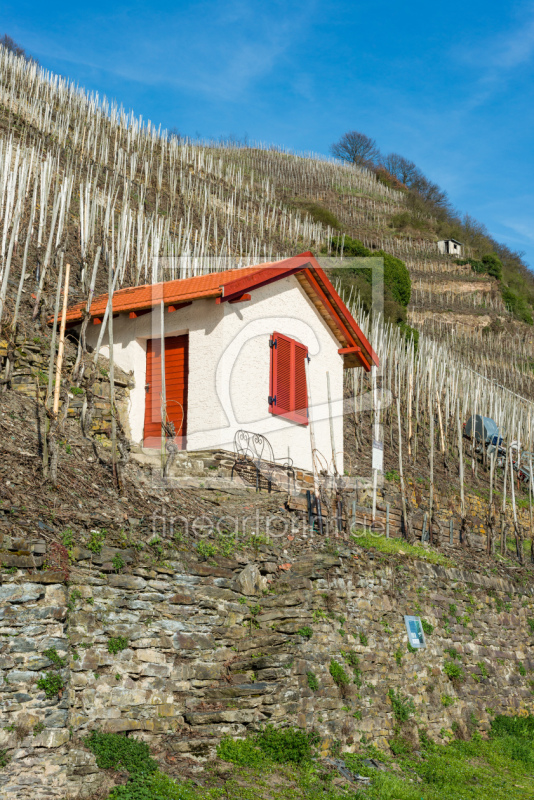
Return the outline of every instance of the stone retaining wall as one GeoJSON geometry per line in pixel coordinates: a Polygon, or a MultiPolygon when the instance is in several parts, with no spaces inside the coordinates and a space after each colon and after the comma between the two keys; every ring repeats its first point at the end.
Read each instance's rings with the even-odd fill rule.
{"type": "MultiPolygon", "coordinates": [[[[45,399],[48,380],[48,358],[42,354],[42,344],[25,341],[18,344],[15,351],[15,360],[11,377],[12,390],[35,399],[38,385],[41,402],[45,399]]],[[[100,378],[93,385],[93,390],[96,396],[92,425],[93,434],[100,439],[107,439],[111,432],[110,386],[106,367],[102,366],[100,378]]],[[[115,390],[116,402],[120,420],[128,437],[130,433],[128,412],[129,394],[133,379],[115,366],[115,390]]],[[[68,417],[80,417],[83,402],[83,394],[79,395],[70,391],[68,417]]],[[[3,378],[7,357],[7,342],[0,339],[0,374],[3,378]]],[[[66,352],[64,370],[69,371],[74,365],[74,355],[70,352],[66,352]]]]}
{"type": "MultiPolygon", "coordinates": [[[[268,722],[315,728],[323,737],[323,753],[337,740],[351,749],[364,737],[386,748],[396,726],[388,691],[392,687],[413,700],[417,711],[403,733],[416,738],[418,726],[437,738],[476,729],[487,731],[492,713],[524,713],[533,708],[534,636],[529,620],[534,618],[533,593],[499,579],[418,562],[387,563],[363,550],[342,547],[338,554],[325,551],[303,553],[294,558],[267,547],[253,557],[196,559],[189,554],[149,569],[139,565],[136,550],[103,547],[100,553],[78,547],[71,552],[70,585],[63,584],[63,573],[38,566],[6,575],[0,590],[0,679],[2,687],[0,746],[12,758],[0,774],[0,793],[11,798],[60,798],[79,789],[89,793],[103,780],[90,753],[84,750],[79,738],[92,729],[134,732],[168,754],[199,759],[213,756],[221,735],[243,736],[268,722]],[[408,653],[403,614],[418,614],[433,627],[425,650],[408,653]],[[36,681],[49,669],[60,674],[65,686],[60,696],[47,700],[36,681]],[[335,684],[329,670],[333,658],[354,681],[343,691],[335,684]],[[447,660],[461,665],[463,677],[453,683],[443,670],[447,660]],[[53,647],[66,665],[55,665],[43,652],[53,647]],[[308,672],[317,676],[318,690],[309,689],[308,672]],[[349,651],[359,659],[355,670],[349,663],[349,651]],[[447,650],[456,649],[456,660],[447,650]]],[[[4,540],[2,556],[32,551],[32,544],[4,540]]]]}

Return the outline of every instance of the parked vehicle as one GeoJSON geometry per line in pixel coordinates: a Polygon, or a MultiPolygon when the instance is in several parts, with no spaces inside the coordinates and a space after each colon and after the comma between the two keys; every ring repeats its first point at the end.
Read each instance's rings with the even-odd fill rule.
{"type": "Polygon", "coordinates": [[[493,419],[479,415],[474,415],[468,419],[464,426],[464,435],[471,440],[474,436],[475,446],[475,452],[480,454],[485,451],[488,458],[496,453],[496,466],[503,467],[505,463],[506,455],[506,449],[504,439],[505,433],[493,419]]]}

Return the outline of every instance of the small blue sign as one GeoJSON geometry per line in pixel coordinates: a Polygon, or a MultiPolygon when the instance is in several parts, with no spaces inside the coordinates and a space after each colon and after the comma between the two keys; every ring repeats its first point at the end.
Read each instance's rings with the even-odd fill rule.
{"type": "Polygon", "coordinates": [[[424,634],[421,623],[420,617],[405,615],[404,618],[409,642],[412,647],[417,648],[422,648],[426,647],[426,643],[424,634]]]}

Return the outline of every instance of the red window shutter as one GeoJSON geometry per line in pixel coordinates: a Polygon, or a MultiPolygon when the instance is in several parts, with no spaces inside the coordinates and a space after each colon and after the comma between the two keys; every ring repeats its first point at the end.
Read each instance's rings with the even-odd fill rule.
{"type": "Polygon", "coordinates": [[[299,343],[294,342],[294,412],[296,421],[308,424],[308,399],[307,390],[305,361],[308,354],[307,348],[299,343]]]}
{"type": "Polygon", "coordinates": [[[278,415],[301,424],[308,425],[308,406],[305,361],[308,351],[305,346],[293,339],[275,332],[271,338],[271,360],[269,410],[272,414],[278,415]]]}

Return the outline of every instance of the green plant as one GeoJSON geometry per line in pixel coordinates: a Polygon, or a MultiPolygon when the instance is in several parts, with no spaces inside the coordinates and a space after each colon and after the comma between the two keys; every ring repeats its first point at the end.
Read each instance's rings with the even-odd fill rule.
{"type": "Polygon", "coordinates": [[[76,396],[79,396],[84,394],[84,390],[80,387],[73,386],[69,388],[71,393],[72,394],[76,396]]]}
{"type": "Polygon", "coordinates": [[[423,629],[425,635],[430,635],[433,633],[434,629],[433,625],[426,620],[425,619],[421,619],[421,625],[423,629]]]}
{"type": "Polygon", "coordinates": [[[0,769],[2,769],[6,767],[9,762],[11,758],[8,754],[8,750],[6,749],[0,749],[0,769]]]}
{"type": "Polygon", "coordinates": [[[119,553],[118,553],[116,554],[115,554],[112,560],[112,564],[115,571],[119,571],[125,566],[125,562],[119,553]]]}
{"type": "Polygon", "coordinates": [[[298,635],[302,636],[304,638],[309,640],[312,636],[313,632],[311,628],[312,627],[307,626],[300,628],[298,631],[298,635]]]}
{"type": "Polygon", "coordinates": [[[37,682],[37,687],[45,692],[46,697],[49,699],[56,697],[64,688],[64,683],[62,678],[58,673],[49,671],[45,675],[41,676],[37,682]]]}
{"type": "Polygon", "coordinates": [[[197,543],[196,551],[202,558],[206,559],[213,556],[217,554],[217,548],[215,544],[202,540],[197,543]]]}
{"type": "Polygon", "coordinates": [[[57,649],[55,647],[47,649],[42,654],[51,661],[58,669],[64,667],[66,664],[66,659],[59,656],[57,649]]]}
{"type": "Polygon", "coordinates": [[[87,549],[96,554],[100,554],[107,532],[104,530],[100,531],[94,530],[90,532],[89,540],[86,544],[87,549]]]}
{"type": "Polygon", "coordinates": [[[346,686],[351,682],[349,677],[341,665],[336,661],[332,659],[329,666],[329,671],[335,683],[340,687],[346,686]]]}
{"type": "Polygon", "coordinates": [[[489,677],[489,674],[485,665],[484,662],[479,661],[478,663],[477,661],[477,666],[479,669],[481,673],[482,678],[485,679],[489,677]]]}
{"type": "Polygon", "coordinates": [[[273,761],[279,763],[292,763],[299,764],[310,761],[313,754],[312,747],[318,743],[319,737],[314,733],[306,732],[298,728],[293,727],[278,729],[269,724],[256,736],[255,740],[262,752],[273,761]]]}
{"type": "Polygon", "coordinates": [[[319,687],[319,683],[317,677],[311,670],[306,673],[307,677],[307,682],[309,687],[313,692],[318,691],[319,687]]]}
{"type": "Polygon", "coordinates": [[[397,666],[401,666],[402,662],[402,657],[403,653],[401,649],[399,647],[395,653],[395,658],[397,665],[397,666]]]}
{"type": "Polygon", "coordinates": [[[443,694],[442,696],[441,694],[441,703],[444,707],[448,707],[454,704],[455,700],[455,698],[447,694],[443,694]]]}
{"type": "Polygon", "coordinates": [[[43,721],[40,721],[34,725],[33,728],[33,733],[34,737],[37,736],[45,730],[45,725],[43,721]]]}
{"type": "Polygon", "coordinates": [[[518,319],[530,325],[534,324],[534,320],[530,309],[525,299],[518,293],[512,289],[501,285],[501,292],[503,300],[511,314],[518,319]]]}
{"type": "Polygon", "coordinates": [[[70,592],[67,604],[68,611],[74,611],[75,607],[76,601],[82,597],[82,594],[80,590],[75,588],[70,592]]]}
{"type": "Polygon", "coordinates": [[[128,640],[125,638],[120,636],[118,637],[110,637],[108,640],[108,652],[114,655],[128,647],[128,640]]]}
{"type": "Polygon", "coordinates": [[[225,761],[248,767],[260,766],[266,759],[264,752],[258,747],[253,739],[233,739],[228,736],[223,738],[217,748],[217,753],[218,757],[225,761]]]}
{"type": "Polygon", "coordinates": [[[342,651],[341,654],[345,660],[349,665],[352,669],[354,674],[354,683],[360,688],[362,681],[361,676],[360,661],[358,656],[355,652],[351,650],[352,651],[342,651]]]}
{"type": "Polygon", "coordinates": [[[68,549],[74,546],[74,534],[71,528],[67,528],[61,535],[62,542],[64,546],[68,549]]]}
{"type": "Polygon", "coordinates": [[[391,686],[387,693],[391,703],[396,720],[400,723],[407,721],[409,717],[415,713],[415,705],[413,700],[400,693],[400,690],[394,690],[391,686]]]}
{"type": "Polygon", "coordinates": [[[372,549],[388,554],[397,554],[402,551],[404,561],[407,557],[432,563],[447,567],[453,566],[453,561],[440,553],[431,550],[427,550],[423,547],[419,545],[412,545],[404,539],[398,538],[388,538],[384,535],[379,535],[375,532],[371,533],[364,529],[356,531],[352,536],[353,541],[360,547],[372,549]]]}
{"type": "Polygon", "coordinates": [[[394,469],[392,470],[386,471],[384,474],[385,479],[391,481],[398,481],[400,480],[400,476],[398,471],[394,469]]]}
{"type": "Polygon", "coordinates": [[[528,618],[527,621],[530,631],[531,634],[534,635],[534,618],[528,618]]]}
{"type": "Polygon", "coordinates": [[[315,609],[312,616],[315,623],[327,618],[326,613],[321,609],[315,609]]]}
{"type": "Polygon", "coordinates": [[[524,665],[521,661],[518,661],[518,670],[521,675],[524,676],[526,675],[526,669],[524,665]]]}
{"type": "Polygon", "coordinates": [[[361,632],[360,631],[359,636],[360,644],[363,646],[367,646],[368,644],[368,638],[365,633],[361,632]]]}
{"type": "Polygon", "coordinates": [[[452,680],[459,680],[463,679],[463,671],[461,667],[456,663],[452,661],[446,661],[443,668],[444,673],[452,680]]]}
{"type": "Polygon", "coordinates": [[[120,734],[94,731],[84,739],[84,744],[95,754],[97,765],[102,769],[126,769],[132,776],[155,772],[157,768],[157,762],[151,758],[148,745],[132,737],[127,737],[120,734]]]}
{"type": "Polygon", "coordinates": [[[116,681],[120,681],[121,680],[121,676],[120,673],[116,673],[115,675],[115,679],[116,681]]]}
{"type": "Polygon", "coordinates": [[[389,745],[391,750],[394,755],[399,756],[406,755],[412,752],[413,747],[409,739],[403,736],[399,732],[389,740],[389,745]]]}

